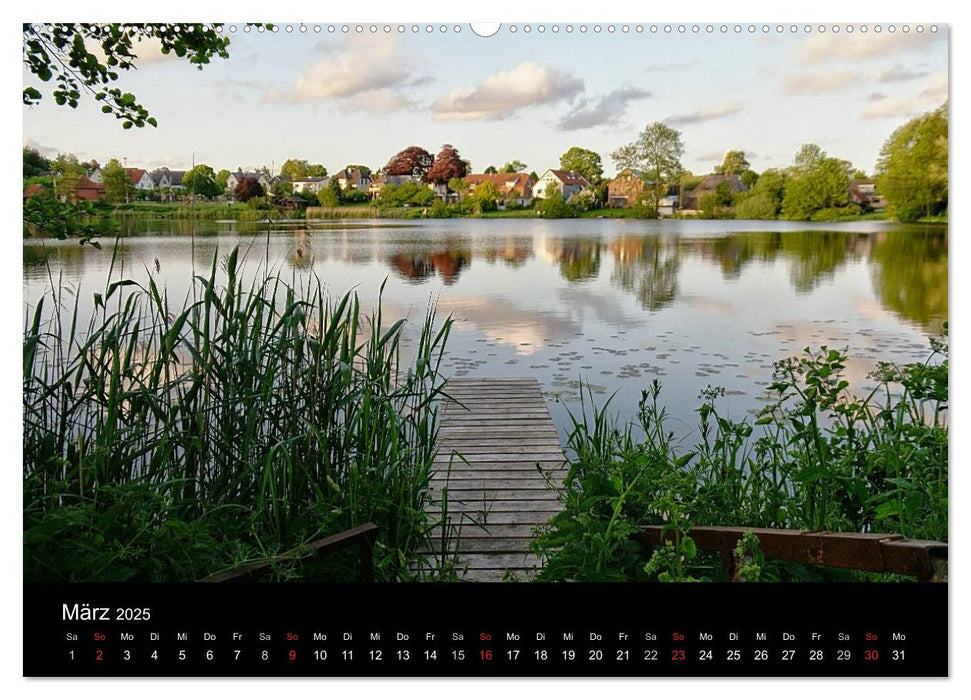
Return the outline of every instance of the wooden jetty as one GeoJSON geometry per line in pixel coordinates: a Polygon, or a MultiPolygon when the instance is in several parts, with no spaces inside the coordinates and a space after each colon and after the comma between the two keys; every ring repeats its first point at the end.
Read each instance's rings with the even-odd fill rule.
{"type": "Polygon", "coordinates": [[[454,399],[446,404],[440,423],[439,450],[433,482],[436,511],[440,511],[442,490],[447,482],[447,523],[458,539],[459,579],[471,581],[529,580],[539,563],[529,547],[534,527],[544,523],[561,509],[556,490],[565,476],[565,461],[556,430],[536,379],[451,379],[445,390],[454,399]]]}

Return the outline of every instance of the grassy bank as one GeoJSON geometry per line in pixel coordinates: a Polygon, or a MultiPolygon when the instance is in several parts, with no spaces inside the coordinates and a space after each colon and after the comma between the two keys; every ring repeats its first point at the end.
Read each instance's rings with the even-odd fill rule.
{"type": "MultiPolygon", "coordinates": [[[[208,275],[199,277],[184,299],[173,298],[151,278],[110,281],[94,298],[95,310],[89,323],[79,323],[80,302],[52,279],[52,290],[26,318],[23,339],[23,436],[24,570],[26,581],[187,581],[271,556],[370,520],[379,526],[375,563],[378,580],[428,579],[448,571],[416,571],[436,523],[425,513],[437,434],[436,397],[444,382],[438,370],[451,322],[437,324],[430,310],[416,340],[415,358],[405,363],[401,348],[404,319],[387,324],[379,306],[367,316],[353,295],[329,300],[319,279],[296,288],[257,269],[250,284],[242,281],[243,262],[237,249],[213,260],[208,275]]],[[[276,570],[276,578],[355,579],[354,556],[322,559],[317,568],[276,570]]]]}
{"type": "MultiPolygon", "coordinates": [[[[684,447],[668,426],[657,381],[641,397],[638,419],[629,425],[615,425],[604,407],[585,406],[582,415],[575,416],[568,444],[570,467],[563,498],[564,509],[534,542],[534,550],[547,559],[540,579],[560,581],[707,580],[723,578],[717,558],[699,554],[690,539],[691,525],[773,527],[814,530],[899,533],[911,538],[948,541],[948,433],[946,414],[948,395],[947,336],[933,339],[929,361],[900,367],[882,362],[872,376],[879,386],[863,399],[848,394],[842,374],[847,359],[843,353],[829,349],[776,363],[770,401],[756,418],[735,419],[721,413],[717,404],[724,391],[710,388],[702,393],[698,416],[699,443],[684,447]],[[628,539],[639,526],[667,524],[689,534],[674,545],[652,551],[628,539]]],[[[793,564],[759,561],[755,543],[747,543],[757,564],[746,571],[747,580],[816,580],[836,574],[793,564]]]]}

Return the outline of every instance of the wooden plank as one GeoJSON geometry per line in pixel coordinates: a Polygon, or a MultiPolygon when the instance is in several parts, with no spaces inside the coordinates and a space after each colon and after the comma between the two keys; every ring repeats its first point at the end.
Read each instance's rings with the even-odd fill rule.
{"type": "Polygon", "coordinates": [[[565,461],[558,434],[537,379],[503,379],[453,379],[448,382],[439,425],[439,452],[433,462],[432,503],[427,510],[432,516],[447,520],[436,525],[437,536],[444,528],[458,538],[459,568],[469,568],[458,576],[463,580],[503,581],[503,572],[510,568],[518,579],[529,580],[538,561],[529,548],[534,528],[543,526],[561,507],[556,488],[566,477],[565,461]]]}

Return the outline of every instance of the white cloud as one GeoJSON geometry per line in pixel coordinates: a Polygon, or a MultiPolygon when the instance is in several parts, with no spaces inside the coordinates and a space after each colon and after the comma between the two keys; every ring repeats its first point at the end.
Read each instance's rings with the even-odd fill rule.
{"type": "Polygon", "coordinates": [[[436,101],[432,107],[435,119],[443,121],[488,120],[500,119],[526,107],[554,103],[564,99],[572,99],[584,91],[583,82],[564,72],[531,62],[523,62],[512,69],[492,75],[475,87],[457,89],[436,101]]]}
{"type": "Polygon", "coordinates": [[[290,93],[290,100],[294,102],[307,102],[338,98],[350,98],[370,92],[410,87],[427,83],[428,77],[414,76],[414,69],[407,57],[401,54],[397,39],[393,36],[376,35],[359,38],[355,36],[349,37],[326,58],[311,65],[301,73],[290,93]]]}
{"type": "Polygon", "coordinates": [[[815,34],[807,39],[799,48],[801,62],[808,64],[822,64],[832,59],[867,60],[890,56],[897,56],[905,52],[924,49],[945,38],[943,33],[936,34],[929,32],[892,33],[887,32],[881,33],[870,32],[849,34],[815,34]]]}
{"type": "Polygon", "coordinates": [[[46,158],[54,157],[60,152],[58,148],[43,145],[32,139],[25,139],[23,142],[23,148],[30,148],[46,158]]]}
{"type": "Polygon", "coordinates": [[[866,119],[913,117],[940,106],[948,97],[948,78],[944,72],[935,76],[932,82],[920,90],[912,97],[889,96],[880,94],[871,95],[870,103],[861,116],[866,119]]]}
{"type": "Polygon", "coordinates": [[[631,86],[623,86],[602,97],[591,105],[590,100],[583,100],[559,122],[558,128],[562,130],[575,130],[588,128],[604,124],[615,124],[625,115],[628,103],[634,100],[647,98],[652,95],[649,91],[631,86]]]}
{"type": "Polygon", "coordinates": [[[783,92],[787,94],[812,94],[837,90],[857,82],[859,77],[856,73],[846,70],[836,70],[820,73],[809,73],[790,76],[783,80],[782,87],[783,92]]]}
{"type": "Polygon", "coordinates": [[[389,89],[383,89],[360,93],[348,99],[346,107],[352,110],[379,113],[386,113],[414,107],[415,101],[398,91],[389,89]]]}
{"type": "Polygon", "coordinates": [[[741,111],[742,106],[737,103],[728,104],[705,108],[700,109],[690,113],[678,115],[673,115],[664,119],[663,122],[670,126],[681,126],[705,122],[722,118],[729,116],[741,111]]]}
{"type": "Polygon", "coordinates": [[[903,66],[899,64],[895,64],[894,66],[877,74],[876,80],[880,82],[901,82],[923,77],[929,75],[929,71],[925,68],[911,68],[903,66]]]}

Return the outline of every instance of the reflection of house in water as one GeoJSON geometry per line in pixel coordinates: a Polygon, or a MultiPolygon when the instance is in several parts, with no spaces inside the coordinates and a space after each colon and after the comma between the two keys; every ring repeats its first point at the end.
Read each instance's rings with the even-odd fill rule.
{"type": "Polygon", "coordinates": [[[524,264],[531,256],[530,239],[514,239],[510,238],[503,243],[491,246],[476,252],[480,257],[490,264],[500,261],[510,267],[517,268],[524,264]]]}
{"type": "Polygon", "coordinates": [[[407,280],[417,283],[421,283],[436,273],[440,275],[445,285],[452,285],[457,281],[460,271],[471,262],[472,254],[470,250],[452,250],[433,253],[416,253],[408,254],[404,253],[392,256],[388,261],[392,268],[407,280]]]}
{"type": "Polygon", "coordinates": [[[678,288],[677,278],[681,262],[678,240],[660,236],[628,236],[619,237],[610,242],[607,248],[615,257],[611,282],[623,290],[632,292],[645,310],[656,311],[674,302],[678,288]]]}

